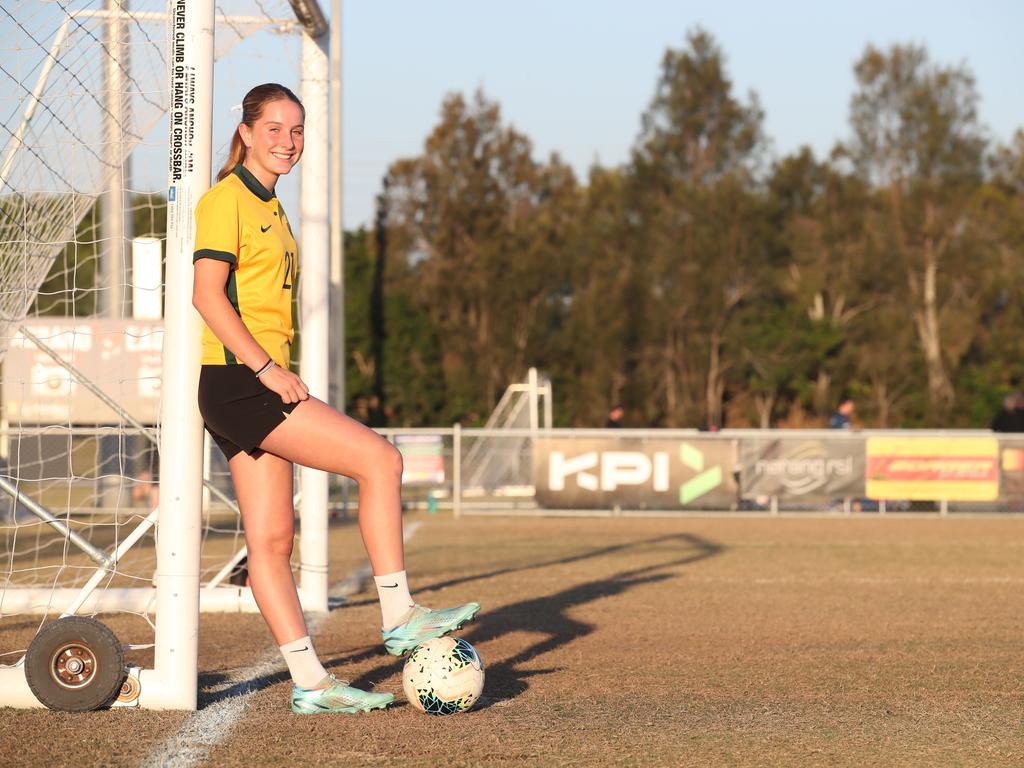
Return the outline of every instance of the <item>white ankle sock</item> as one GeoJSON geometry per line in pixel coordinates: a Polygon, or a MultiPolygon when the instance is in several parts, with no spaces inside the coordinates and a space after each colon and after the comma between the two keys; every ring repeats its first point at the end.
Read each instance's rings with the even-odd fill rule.
{"type": "Polygon", "coordinates": [[[294,683],[301,688],[311,689],[319,687],[328,674],[319,660],[309,636],[305,636],[279,647],[285,660],[294,683]]]}
{"type": "Polygon", "coordinates": [[[409,591],[406,570],[374,577],[380,601],[382,616],[382,626],[386,629],[393,628],[411,608],[414,602],[409,591]]]}

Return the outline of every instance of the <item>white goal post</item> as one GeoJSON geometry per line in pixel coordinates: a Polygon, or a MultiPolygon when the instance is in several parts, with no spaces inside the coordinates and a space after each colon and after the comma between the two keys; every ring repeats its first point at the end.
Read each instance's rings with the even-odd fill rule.
{"type": "MultiPolygon", "coordinates": [[[[302,34],[300,93],[306,109],[306,151],[301,173],[300,246],[304,254],[300,293],[301,371],[312,392],[329,399],[330,262],[327,22],[317,0],[228,0],[214,5],[213,0],[131,0],[82,0],[61,6],[56,28],[20,16],[29,0],[21,0],[2,15],[41,50],[36,63],[3,67],[11,95],[0,89],[0,108],[13,103],[0,142],[0,272],[0,342],[0,385],[18,384],[24,401],[5,395],[0,431],[0,502],[0,547],[7,572],[0,571],[0,618],[40,615],[38,630],[56,617],[122,612],[143,618],[154,629],[153,669],[129,666],[125,689],[113,705],[192,710],[197,706],[199,610],[257,611],[250,589],[226,583],[244,553],[236,521],[220,527],[203,508],[204,492],[233,506],[219,483],[204,478],[204,444],[196,400],[200,319],[191,304],[194,205],[210,184],[213,169],[214,59],[248,35],[263,29],[302,34]],[[131,153],[165,113],[168,124],[163,322],[147,324],[122,315],[134,286],[125,251],[132,232],[129,173],[131,153]],[[123,391],[96,379],[82,362],[82,347],[98,352],[162,335],[162,344],[145,342],[160,360],[157,419],[141,423],[123,391]],[[94,86],[86,64],[67,63],[75,40],[85,37],[99,51],[107,97],[94,97],[88,106],[105,115],[101,137],[76,136],[78,152],[92,155],[83,166],[56,154],[80,128],[55,105],[53,80],[59,78],[71,105],[94,86]],[[63,395],[58,412],[70,412],[85,393],[106,410],[90,428],[77,416],[28,415],[40,375],[63,395]],[[159,505],[146,515],[129,509],[125,497],[156,477],[141,481],[126,464],[154,451],[159,436],[159,505]],[[33,317],[58,316],[39,309],[61,258],[66,261],[57,300],[70,308],[41,335],[33,317]],[[17,383],[10,374],[28,349],[46,359],[17,383]],[[162,60],[166,77],[156,86],[135,71],[162,60]],[[83,234],[83,221],[96,216],[97,199],[105,210],[100,235],[83,234]],[[90,290],[80,288],[77,272],[87,260],[97,274],[90,290]],[[55,436],[69,447],[56,461],[43,446],[55,436]],[[227,557],[211,567],[204,547],[213,540],[227,557]],[[67,465],[67,481],[52,476],[53,464],[67,465]],[[149,546],[156,560],[137,557],[132,549],[149,546]],[[115,319],[98,323],[96,312],[115,319]]],[[[327,611],[327,475],[303,468],[300,473],[299,595],[306,611],[327,611]]],[[[41,707],[26,675],[26,655],[0,645],[0,706],[41,707]]],[[[53,676],[76,674],[81,664],[75,659],[53,676]]],[[[158,219],[158,208],[151,201],[145,212],[158,219]]],[[[0,643],[9,636],[0,622],[0,643]]]]}

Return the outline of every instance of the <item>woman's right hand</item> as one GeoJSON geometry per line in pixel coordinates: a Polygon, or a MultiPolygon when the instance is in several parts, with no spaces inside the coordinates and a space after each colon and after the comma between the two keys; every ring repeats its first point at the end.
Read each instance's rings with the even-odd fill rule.
{"type": "Polygon", "coordinates": [[[284,404],[297,403],[309,398],[309,389],[298,375],[275,364],[259,378],[266,387],[280,396],[284,404]]]}

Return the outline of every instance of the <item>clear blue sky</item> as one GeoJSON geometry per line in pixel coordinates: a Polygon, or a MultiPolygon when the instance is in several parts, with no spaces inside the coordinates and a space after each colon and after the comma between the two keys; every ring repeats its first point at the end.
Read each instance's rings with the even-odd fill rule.
{"type": "MultiPolygon", "coordinates": [[[[808,143],[820,158],[847,135],[848,103],[855,87],[851,67],[869,43],[880,47],[910,42],[927,46],[934,63],[967,65],[974,74],[981,97],[980,116],[995,141],[1007,142],[1024,123],[1024,45],[1024,0],[773,0],[517,0],[513,2],[454,0],[343,0],[344,211],[346,228],[370,222],[382,175],[394,160],[420,152],[446,94],[457,91],[469,94],[479,88],[501,105],[505,119],[532,139],[538,160],[556,150],[584,180],[591,164],[616,165],[627,160],[659,73],[660,61],[667,47],[683,47],[687,31],[699,25],[711,33],[724,51],[736,94],[758,93],[766,114],[765,126],[777,158],[808,143]]],[[[240,113],[230,110],[254,84],[275,80],[298,88],[298,39],[261,32],[238,47],[215,71],[215,161],[220,161],[240,113]]],[[[166,186],[166,121],[156,127],[133,157],[133,187],[158,191],[166,186]]],[[[297,218],[297,175],[281,180],[278,191],[293,219],[297,218]]],[[[57,7],[27,4],[35,17],[57,7]]],[[[331,0],[319,0],[329,14],[331,0]]]]}
{"type": "Polygon", "coordinates": [[[1024,3],[1019,0],[887,0],[773,0],[719,0],[704,2],[657,0],[522,0],[501,3],[461,0],[343,0],[344,175],[346,227],[370,221],[382,174],[393,159],[418,153],[436,120],[444,94],[454,91],[470,93],[479,87],[502,106],[504,118],[532,139],[539,159],[556,150],[584,177],[593,161],[612,166],[626,160],[639,129],[640,116],[652,95],[664,49],[683,46],[688,29],[703,25],[721,44],[737,94],[756,91],[766,112],[766,131],[780,156],[808,143],[820,157],[847,134],[848,106],[854,87],[852,66],[869,42],[879,46],[910,42],[926,45],[934,62],[967,64],[974,74],[982,97],[980,116],[996,140],[1006,142],[1024,123],[1024,3]]]}

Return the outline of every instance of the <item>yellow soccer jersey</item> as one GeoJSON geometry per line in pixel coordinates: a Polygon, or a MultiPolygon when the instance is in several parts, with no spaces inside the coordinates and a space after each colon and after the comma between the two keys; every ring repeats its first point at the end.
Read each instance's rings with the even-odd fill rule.
{"type": "MultiPolygon", "coordinates": [[[[279,366],[288,368],[294,330],[292,320],[292,292],[297,272],[297,247],[284,212],[275,195],[268,190],[240,163],[232,173],[209,189],[201,198],[196,208],[196,236],[193,262],[205,257],[228,262],[231,266],[225,289],[230,302],[258,343],[279,366]]],[[[202,364],[207,365],[229,365],[242,364],[205,325],[202,336],[202,364]]]]}

